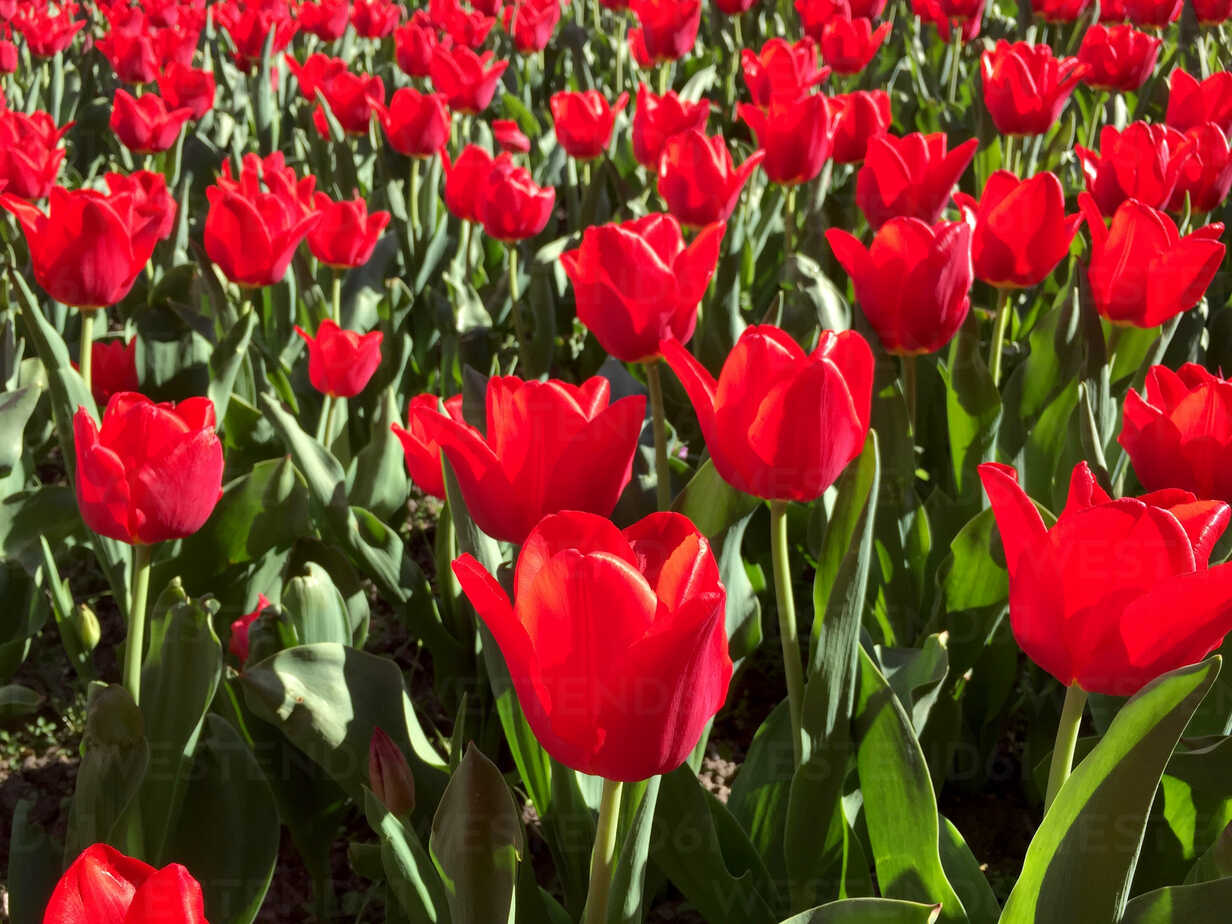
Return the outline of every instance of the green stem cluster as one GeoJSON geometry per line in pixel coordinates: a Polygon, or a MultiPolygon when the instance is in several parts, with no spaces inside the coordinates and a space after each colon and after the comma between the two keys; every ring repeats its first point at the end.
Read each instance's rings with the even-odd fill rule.
{"type": "Polygon", "coordinates": [[[770,502],[771,518],[771,546],[781,645],[786,679],[791,727],[794,765],[798,767],[802,761],[802,715],[804,683],[789,562],[789,548],[787,524],[788,501],[774,499],[770,502]]]}

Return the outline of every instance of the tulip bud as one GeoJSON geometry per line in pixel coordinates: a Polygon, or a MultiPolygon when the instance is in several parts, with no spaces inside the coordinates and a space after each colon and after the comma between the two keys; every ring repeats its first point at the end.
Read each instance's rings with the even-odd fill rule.
{"type": "Polygon", "coordinates": [[[80,602],[74,608],[71,615],[72,627],[84,653],[92,652],[98,646],[101,636],[100,626],[96,615],[90,606],[80,602]]]}
{"type": "Polygon", "coordinates": [[[405,756],[389,736],[380,727],[375,727],[370,741],[369,758],[369,785],[382,804],[395,816],[406,817],[413,811],[415,802],[414,779],[405,756]]]}

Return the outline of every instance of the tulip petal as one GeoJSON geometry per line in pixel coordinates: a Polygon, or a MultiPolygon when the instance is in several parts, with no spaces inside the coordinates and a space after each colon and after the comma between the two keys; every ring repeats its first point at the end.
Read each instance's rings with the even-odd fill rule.
{"type": "Polygon", "coordinates": [[[1001,538],[1008,570],[1013,581],[1020,561],[1032,554],[1046,538],[1047,531],[1039,511],[1019,484],[1017,473],[1012,467],[997,463],[983,463],[978,468],[978,473],[991,504],[1001,538]]]}
{"type": "Polygon", "coordinates": [[[149,876],[137,889],[124,924],[166,924],[171,921],[180,924],[206,924],[202,888],[185,867],[177,863],[168,865],[149,876]]]}
{"type": "Polygon", "coordinates": [[[76,463],[75,492],[83,520],[90,529],[101,535],[127,542],[133,542],[133,535],[130,525],[131,496],[124,464],[117,453],[100,444],[98,426],[85,408],[79,408],[74,417],[74,436],[76,463]]]}
{"type": "Polygon", "coordinates": [[[555,464],[545,482],[544,510],[580,510],[605,516],[611,513],[620,495],[631,478],[633,461],[645,416],[646,398],[640,395],[623,398],[613,403],[588,422],[554,458],[555,464]]]}
{"type": "Polygon", "coordinates": [[[570,548],[584,554],[603,552],[626,561],[641,571],[638,559],[625,536],[606,516],[571,510],[562,512],[545,516],[534,528],[522,546],[518,556],[514,580],[514,596],[519,598],[526,594],[542,567],[556,555],[570,548]]]}

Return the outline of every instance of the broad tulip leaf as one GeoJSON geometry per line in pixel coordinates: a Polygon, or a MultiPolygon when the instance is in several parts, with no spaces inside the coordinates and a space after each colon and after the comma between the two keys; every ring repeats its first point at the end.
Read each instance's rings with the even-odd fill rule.
{"type": "Polygon", "coordinates": [[[739,491],[726,482],[717,472],[708,457],[673,501],[672,509],[688,517],[703,534],[712,539],[720,535],[733,524],[757,508],[760,503],[758,499],[739,491]]]}
{"type": "Polygon", "coordinates": [[[934,791],[925,760],[910,720],[890,686],[866,652],[861,650],[860,696],[854,727],[858,770],[868,832],[879,885],[884,896],[914,901],[921,900],[942,905],[940,921],[965,924],[968,920],[963,904],[946,876],[939,853],[940,827],[934,791]]]}
{"type": "Polygon", "coordinates": [[[19,684],[7,684],[0,687],[0,720],[6,720],[32,714],[37,711],[43,700],[42,696],[34,690],[19,684]]]}
{"type": "Polygon", "coordinates": [[[380,395],[378,411],[373,415],[370,441],[357,455],[355,471],[349,494],[351,503],[369,509],[378,517],[388,518],[406,505],[408,482],[403,450],[398,439],[391,430],[391,424],[400,423],[396,398],[393,389],[387,389],[380,395]]]}
{"type": "Polygon", "coordinates": [[[834,902],[803,912],[781,922],[781,924],[932,924],[940,918],[940,906],[883,898],[853,898],[834,902]]]}
{"type": "Polygon", "coordinates": [[[8,897],[8,913],[11,924],[42,924],[47,903],[61,873],[61,859],[58,850],[46,833],[30,816],[35,808],[34,800],[24,798],[18,801],[12,817],[7,875],[8,897]]]}
{"type": "Polygon", "coordinates": [[[370,789],[365,786],[363,790],[364,809],[368,822],[380,839],[382,861],[388,886],[405,916],[400,919],[410,924],[451,924],[447,892],[427,852],[413,829],[406,825],[385,807],[370,789]]]}
{"type": "Polygon", "coordinates": [[[1185,726],[1214,681],[1221,663],[1217,655],[1199,664],[1172,671],[1147,685],[1122,707],[1096,748],[1078,765],[1059,793],[1029,846],[1020,877],[1002,912],[1001,924],[1047,920],[1116,921],[1123,912],[1149,810],[1163,771],[1185,726]]]}
{"type": "Polygon", "coordinates": [[[208,395],[215,407],[215,416],[220,426],[224,423],[228,406],[234,386],[257,324],[257,312],[249,310],[236,321],[214,347],[209,360],[210,381],[208,395]]]}
{"type": "Polygon", "coordinates": [[[23,434],[25,426],[37,404],[42,390],[36,386],[32,385],[17,390],[0,393],[0,476],[6,476],[11,472],[14,465],[20,460],[23,448],[23,434]]]}
{"type": "Polygon", "coordinates": [[[975,466],[990,459],[1002,414],[1001,396],[980,353],[979,320],[973,311],[967,317],[951,345],[949,368],[945,374],[947,419],[954,478],[958,496],[962,498],[980,490],[975,466]]]}
{"type": "MultiPolygon", "coordinates": [[[[779,703],[757,730],[732,785],[727,807],[745,831],[772,875],[780,879],[786,874],[784,836],[791,823],[788,804],[795,769],[791,741],[791,726],[788,705],[785,699],[779,703]]],[[[799,846],[788,842],[786,852],[788,856],[799,846]]],[[[811,827],[817,828],[816,818],[810,818],[811,827]]]]}
{"type": "Polygon", "coordinates": [[[519,813],[501,773],[492,762],[471,743],[445,790],[432,823],[429,850],[447,890],[452,920],[457,924],[496,924],[509,920],[513,907],[518,860],[527,851],[519,813]]]}
{"type": "Polygon", "coordinates": [[[205,716],[178,822],[169,842],[165,861],[183,863],[202,884],[210,924],[250,924],[255,918],[271,883],[278,856],[281,828],[273,792],[246,741],[224,718],[213,714],[205,716]]]}
{"type": "Polygon", "coordinates": [[[1119,919],[1119,924],[1173,924],[1180,921],[1189,924],[1224,924],[1232,907],[1232,876],[1194,884],[1166,887],[1140,895],[1127,903],[1124,913],[1119,919]]]}
{"type": "Polygon", "coordinates": [[[352,798],[360,799],[362,786],[367,782],[368,752],[373,729],[379,725],[409,757],[419,796],[417,812],[421,814],[435,806],[444,787],[443,763],[422,730],[404,686],[400,668],[391,660],[337,644],[323,643],[286,649],[245,670],[240,676],[246,702],[258,717],[282,729],[290,741],[316,761],[352,798]]]}
{"type": "Polygon", "coordinates": [[[54,545],[60,545],[70,539],[86,535],[72,487],[54,484],[40,486],[31,491],[12,494],[0,500],[0,550],[5,558],[18,562],[28,573],[33,574],[42,563],[41,540],[45,538],[54,545]]]}
{"type": "Polygon", "coordinates": [[[1000,908],[993,890],[979,864],[958,829],[942,815],[940,835],[940,855],[946,875],[961,899],[971,924],[995,924],[1000,914],[1000,908]]]}
{"type": "Polygon", "coordinates": [[[315,562],[307,562],[302,572],[289,580],[283,590],[281,605],[291,616],[301,643],[308,644],[331,642],[349,646],[352,642],[349,612],[345,601],[326,570],[315,562]]]}

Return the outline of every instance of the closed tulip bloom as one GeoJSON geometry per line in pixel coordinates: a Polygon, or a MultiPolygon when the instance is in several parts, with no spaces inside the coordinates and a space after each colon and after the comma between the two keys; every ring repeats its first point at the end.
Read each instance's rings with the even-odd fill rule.
{"type": "MultiPolygon", "coordinates": [[[[440,401],[435,395],[426,394],[416,396],[409,401],[406,428],[393,423],[390,428],[403,446],[406,467],[411,480],[423,493],[444,500],[446,496],[441,459],[440,445],[434,435],[430,436],[427,428],[423,423],[423,416],[428,415],[440,416],[440,401]]],[[[460,426],[469,428],[463,416],[463,399],[460,394],[444,400],[445,414],[460,426]]]]}
{"type": "Polygon", "coordinates": [[[630,8],[638,19],[639,27],[629,29],[629,40],[636,57],[654,64],[677,60],[687,54],[694,46],[700,22],[701,10],[701,0],[630,0],[630,8]]]}
{"type": "Polygon", "coordinates": [[[1208,224],[1181,238],[1173,221],[1165,213],[1131,199],[1119,206],[1108,228],[1091,195],[1083,192],[1078,199],[1093,241],[1089,272],[1092,295],[1097,311],[1112,322],[1146,328],[1155,327],[1196,305],[1202,297],[1222,262],[1226,247],[1217,240],[1223,230],[1223,224],[1208,224]]]}
{"type": "Polygon", "coordinates": [[[989,177],[979,201],[959,192],[954,198],[972,225],[972,260],[975,278],[998,288],[1025,288],[1041,283],[1069,252],[1070,244],[1082,220],[1081,214],[1066,216],[1064,208],[1064,194],[1059,178],[1047,171],[1021,181],[1010,171],[998,170],[989,177]]]}
{"type": "Polygon", "coordinates": [[[443,150],[448,142],[450,131],[450,115],[443,95],[421,93],[411,87],[403,87],[394,92],[388,107],[374,103],[373,108],[391,147],[400,153],[411,157],[428,158],[443,150]]]}
{"type": "Polygon", "coordinates": [[[709,542],[685,516],[671,512],[655,513],[623,530],[594,514],[571,511],[546,518],[529,536],[517,560],[512,605],[500,584],[472,557],[464,554],[452,566],[463,590],[499,645],[530,728],[549,754],[565,766],[612,780],[631,782],[670,772],[684,763],[726,698],[732,672],[724,621],[726,595],[709,542]]]}
{"type": "Polygon", "coordinates": [[[1198,23],[1202,26],[1215,27],[1232,18],[1232,0],[1193,0],[1193,6],[1198,23]]]}
{"type": "Polygon", "coordinates": [[[1030,0],[1030,5],[1033,13],[1047,22],[1054,23],[1074,23],[1085,13],[1090,4],[1091,0],[1030,0]]]}
{"type": "Polygon", "coordinates": [[[108,32],[95,42],[95,46],[107,60],[119,80],[133,84],[142,84],[154,81],[158,75],[160,64],[158,52],[155,46],[155,33],[147,28],[138,27],[138,31],[129,31],[113,27],[108,32]]]}
{"type": "Polygon", "coordinates": [[[435,27],[424,10],[416,10],[409,21],[394,31],[395,49],[395,57],[398,67],[409,76],[424,78],[429,76],[433,53],[440,41],[435,27]]]}
{"type": "Polygon", "coordinates": [[[136,99],[121,88],[116,93],[110,119],[110,127],[125,147],[134,152],[146,154],[164,151],[174,145],[183,126],[192,115],[192,110],[187,107],[169,110],[166,101],[154,94],[145,94],[136,99]]]}
{"type": "Polygon", "coordinates": [[[1086,66],[1081,81],[1093,88],[1107,91],[1136,92],[1154,72],[1162,39],[1138,31],[1128,24],[1107,26],[1096,24],[1086,30],[1077,54],[1078,60],[1086,66]]]}
{"type": "Polygon", "coordinates": [[[880,17],[886,6],[886,0],[795,0],[794,7],[800,19],[802,31],[815,41],[820,42],[826,25],[836,18],[863,18],[871,20],[880,17]]]}
{"type": "Polygon", "coordinates": [[[972,138],[950,152],[945,133],[928,134],[914,133],[899,138],[888,134],[869,141],[864,163],[857,174],[856,201],[871,227],[877,229],[892,217],[916,217],[928,224],[936,224],[949,201],[956,183],[973,158],[978,142],[972,138]]]}
{"type": "Polygon", "coordinates": [[[628,101],[628,93],[621,93],[613,106],[597,89],[583,92],[560,91],[551,96],[550,105],[558,141],[570,156],[580,160],[591,160],[602,155],[610,140],[616,114],[624,108],[628,101]]]}
{"type": "MultiPolygon", "coordinates": [[[[131,340],[126,343],[121,339],[93,340],[91,348],[91,389],[96,405],[105,408],[112,395],[121,392],[134,392],[140,388],[136,363],[136,339],[131,340]]],[[[74,361],[74,368],[78,367],[74,361]]]]}
{"type": "MultiPolygon", "coordinates": [[[[330,112],[334,116],[343,132],[350,135],[366,135],[376,106],[384,102],[384,83],[378,76],[358,75],[345,70],[321,85],[319,89],[330,112]]],[[[323,107],[319,104],[313,113],[313,123],[322,138],[329,138],[330,129],[323,107]]]]}
{"type": "Polygon", "coordinates": [[[745,329],[726,359],[717,382],[691,354],[675,341],[665,341],[660,351],[682,383],[695,410],[708,451],[719,475],[736,489],[764,499],[809,502],[819,497],[862,450],[869,428],[874,362],[868,343],[855,331],[823,331],[815,350],[809,355],[785,332],[769,325],[754,325],[745,329]]]}
{"type": "Polygon", "coordinates": [[[980,33],[985,4],[979,0],[910,0],[911,11],[924,23],[932,24],[935,28],[939,39],[947,46],[953,39],[956,30],[961,44],[971,43],[980,33]]]}
{"type": "Polygon", "coordinates": [[[480,222],[477,194],[493,164],[493,157],[479,145],[470,144],[461,152],[456,162],[450,160],[447,153],[442,152],[442,160],[445,179],[443,198],[448,210],[459,219],[476,223],[480,222]]]}
{"type": "Polygon", "coordinates": [[[1066,506],[1051,529],[1047,528],[1034,504],[1018,484],[1017,473],[1008,466],[987,462],[978,469],[995,515],[1009,573],[1009,605],[1012,630],[1019,645],[1034,662],[1064,684],[1095,693],[1128,697],[1162,673],[1199,661],[1217,647],[1232,626],[1232,564],[1209,566],[1210,551],[1228,524],[1229,508],[1223,502],[1198,500],[1187,491],[1170,489],[1134,498],[1110,499],[1084,461],[1073,472],[1066,506]]]}
{"type": "Polygon", "coordinates": [[[730,16],[739,16],[751,9],[759,0],[715,0],[715,6],[724,14],[730,16]]]}
{"type": "Polygon", "coordinates": [[[57,128],[50,115],[42,111],[26,114],[0,106],[0,180],[6,193],[28,200],[47,198],[55,182],[67,152],[61,140],[73,123],[57,128]]]}
{"type": "Polygon", "coordinates": [[[721,223],[706,226],[686,248],[678,222],[671,215],[654,214],[622,223],[588,227],[584,232],[581,247],[563,253],[560,260],[573,285],[578,318],[592,332],[605,351],[623,362],[643,362],[658,359],[660,342],[670,338],[686,344],[692,336],[697,322],[697,309],[715,271],[725,226],[721,223]]]}
{"type": "Polygon", "coordinates": [[[1125,0],[1125,9],[1129,19],[1137,26],[1161,29],[1178,20],[1183,6],[1183,0],[1125,0]]]}
{"type": "Polygon", "coordinates": [[[168,191],[164,174],[141,170],[130,174],[109,173],[104,176],[109,192],[113,195],[128,194],[132,197],[134,239],[139,249],[144,245],[151,248],[155,245],[149,242],[167,239],[173,231],[178,207],[176,201],[168,191]]]}
{"type": "Polygon", "coordinates": [[[835,135],[832,155],[834,162],[842,164],[859,163],[865,159],[868,146],[873,139],[886,135],[892,120],[891,105],[888,93],[882,90],[856,92],[831,97],[829,101],[835,121],[835,135]]]}
{"type": "Polygon", "coordinates": [[[300,180],[285,166],[280,151],[263,160],[252,154],[246,155],[240,181],[230,180],[230,163],[224,163],[224,175],[206,191],[209,207],[204,228],[204,241],[207,254],[231,280],[244,287],[259,287],[276,283],[284,277],[297,245],[320,219],[313,198],[314,178],[310,176],[300,180]]]}
{"type": "Polygon", "coordinates": [[[320,219],[307,236],[309,249],[320,262],[335,269],[353,268],[366,264],[391,217],[389,212],[379,211],[369,214],[366,202],[359,196],[352,200],[333,201],[328,194],[319,191],[314,198],[320,219]]]}
{"type": "Polygon", "coordinates": [[[1201,81],[1179,68],[1172,72],[1165,120],[1168,125],[1183,132],[1208,122],[1215,122],[1226,135],[1232,135],[1232,72],[1220,71],[1201,81]]]}
{"type": "Polygon", "coordinates": [[[295,77],[301,93],[306,100],[316,102],[318,90],[325,91],[334,79],[348,70],[346,60],[318,52],[309,55],[301,65],[291,54],[284,55],[284,59],[290,71],[295,77]]]}
{"type": "Polygon", "coordinates": [[[83,309],[95,309],[118,303],[128,294],[151,255],[157,239],[151,232],[147,216],[138,213],[133,195],[126,193],[108,195],[89,189],[69,191],[58,186],[52,187],[47,214],[22,199],[0,193],[0,205],[16,217],[26,237],[35,280],[56,302],[83,309]]]}
{"type": "Polygon", "coordinates": [[[555,380],[527,382],[512,376],[489,378],[486,395],[486,428],[484,434],[442,415],[423,415],[420,419],[428,438],[437,441],[456,475],[469,514],[483,532],[499,540],[522,544],[543,517],[564,510],[579,510],[607,517],[630,479],[634,455],[645,414],[645,397],[631,396],[609,403],[609,381],[596,376],[576,386],[555,380]]]}
{"type": "Polygon", "coordinates": [[[673,215],[685,226],[698,227],[726,220],[734,210],[745,182],[766,154],[761,150],[755,151],[737,169],[721,133],[714,137],[707,137],[702,131],[694,130],[669,137],[663,148],[658,167],[658,190],[673,215]]]}
{"type": "Polygon", "coordinates": [[[509,154],[505,153],[495,158],[475,195],[477,217],[488,236],[507,242],[522,240],[536,236],[544,229],[551,214],[555,199],[555,190],[550,187],[538,187],[527,168],[515,166],[509,154]]]}
{"type": "Polygon", "coordinates": [[[1100,6],[1099,19],[1099,23],[1125,23],[1129,17],[1125,5],[1125,0],[1101,0],[1100,6]]]}
{"type": "Polygon", "coordinates": [[[389,0],[353,0],[351,22],[359,36],[366,38],[382,38],[390,34],[401,20],[403,9],[400,3],[389,0]]]}
{"type": "Polygon", "coordinates": [[[67,869],[55,887],[43,917],[44,924],[154,924],[173,921],[177,924],[206,924],[202,888],[183,865],[173,863],[158,870],[139,860],[126,856],[108,845],[99,843],[86,848],[67,869]]]}
{"type": "Polygon", "coordinates": [[[1101,132],[1099,154],[1079,145],[1075,147],[1086,181],[1087,188],[1104,215],[1110,217],[1122,203],[1131,198],[1153,208],[1163,208],[1172,197],[1182,169],[1190,156],[1182,133],[1163,125],[1135,121],[1120,132],[1113,126],[1104,126],[1101,132]]]}
{"type": "Polygon", "coordinates": [[[512,38],[515,49],[524,54],[534,53],[544,49],[548,45],[560,19],[561,13],[559,0],[517,0],[503,11],[503,25],[512,38]]]}
{"type": "Polygon", "coordinates": [[[434,86],[446,99],[451,109],[470,114],[477,114],[489,105],[501,76],[508,66],[508,61],[493,62],[493,52],[486,52],[480,57],[466,47],[447,49],[439,45],[433,51],[430,67],[430,75],[434,86]]]}
{"type": "Polygon", "coordinates": [[[810,93],[813,87],[825,80],[830,72],[830,68],[817,66],[817,44],[809,37],[792,44],[781,38],[772,38],[756,53],[749,49],[741,49],[741,60],[743,77],[754,105],[764,107],[770,105],[772,101],[792,102],[810,93]]]}
{"type": "Polygon", "coordinates": [[[823,60],[836,73],[846,75],[856,74],[863,70],[874,57],[891,28],[891,23],[883,22],[874,29],[870,20],[865,18],[848,18],[839,16],[827,23],[821,37],[820,44],[823,60]]]}
{"type": "Polygon", "coordinates": [[[284,0],[258,3],[242,3],[238,0],[222,0],[211,5],[213,20],[228,33],[234,46],[233,59],[242,70],[250,71],[261,62],[268,35],[273,29],[274,35],[271,49],[272,53],[280,53],[285,49],[299,28],[299,21],[293,16],[290,4],[284,0]]]}
{"type": "Polygon", "coordinates": [[[1149,490],[1180,489],[1191,492],[1200,498],[1232,502],[1232,382],[1213,374],[1197,364],[1187,363],[1175,372],[1162,365],[1152,366],[1145,376],[1145,396],[1131,388],[1125,398],[1122,431],[1117,440],[1127,453],[1140,483],[1149,490]]]}
{"type": "Polygon", "coordinates": [[[158,79],[159,92],[170,109],[187,108],[191,111],[190,119],[199,119],[214,106],[216,91],[215,77],[211,71],[189,67],[176,63],[168,65],[158,79]]]}
{"type": "Polygon", "coordinates": [[[18,67],[19,59],[17,47],[12,41],[7,38],[0,38],[0,74],[10,74],[15,73],[18,67]]]}
{"type": "Polygon", "coordinates": [[[304,2],[299,5],[297,14],[301,28],[325,42],[332,42],[342,37],[349,22],[350,8],[349,0],[318,0],[318,2],[304,2]]]}
{"type": "Polygon", "coordinates": [[[258,619],[265,608],[271,605],[271,601],[266,598],[264,594],[259,593],[255,609],[232,622],[228,649],[231,654],[235,656],[241,665],[247,662],[250,648],[249,635],[252,624],[258,619]]]}
{"type": "Polygon", "coordinates": [[[656,96],[643,84],[639,84],[636,107],[632,122],[633,153],[638,163],[650,170],[657,170],[663,148],[669,138],[681,133],[693,130],[704,131],[709,111],[710,101],[704,98],[694,103],[682,100],[673,90],[661,96],[656,96]]]}
{"type": "Polygon", "coordinates": [[[495,21],[492,17],[479,11],[463,7],[457,0],[430,0],[428,15],[438,29],[455,45],[464,45],[474,50],[482,46],[495,21]]]}
{"type": "Polygon", "coordinates": [[[1232,148],[1226,135],[1213,123],[1207,123],[1186,133],[1185,148],[1189,155],[1182,164],[1173,196],[1166,209],[1174,213],[1185,212],[1187,196],[1191,212],[1201,214],[1219,208],[1227,198],[1232,184],[1232,148]]]}
{"type": "Polygon", "coordinates": [[[828,98],[814,93],[789,103],[775,102],[765,109],[742,103],[738,108],[739,117],[752,129],[759,148],[765,151],[762,167],[770,181],[784,185],[798,185],[817,177],[832,152],[836,127],[828,98]]]}
{"type": "Polygon", "coordinates": [[[494,140],[501,149],[512,154],[520,154],[529,153],[531,146],[530,140],[521,130],[516,121],[512,120],[494,120],[491,127],[494,140]]]}
{"type": "Polygon", "coordinates": [[[414,809],[415,801],[414,779],[406,757],[392,739],[379,727],[374,727],[370,743],[368,773],[369,788],[385,808],[394,815],[403,818],[408,817],[414,809]]]}
{"type": "Polygon", "coordinates": [[[848,232],[831,228],[825,235],[838,261],[852,278],[856,299],[887,353],[910,356],[935,352],[950,341],[967,316],[973,273],[971,253],[971,227],[964,222],[942,222],[933,228],[916,218],[893,218],[878,230],[869,249],[848,232]]]}
{"type": "Polygon", "coordinates": [[[993,50],[984,52],[981,61],[984,102],[998,131],[1006,135],[1037,135],[1046,133],[1056,122],[1085,69],[1076,57],[1056,59],[1049,45],[999,41],[993,50]]]}
{"type": "Polygon", "coordinates": [[[215,432],[214,404],[206,397],[193,397],[176,404],[156,404],[138,393],[122,392],[112,396],[103,414],[101,428],[85,408],[79,408],[74,417],[74,437],[76,461],[76,496],[85,525],[97,534],[131,544],[151,544],[192,535],[207,521],[220,497],[223,466],[222,446],[215,432]]]}
{"type": "Polygon", "coordinates": [[[295,331],[307,345],[309,356],[309,378],[314,388],[321,393],[336,398],[351,398],[362,392],[380,364],[383,334],[379,330],[362,335],[354,331],[343,330],[330,318],[321,323],[314,338],[297,325],[295,331]]]}

